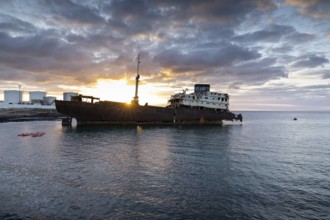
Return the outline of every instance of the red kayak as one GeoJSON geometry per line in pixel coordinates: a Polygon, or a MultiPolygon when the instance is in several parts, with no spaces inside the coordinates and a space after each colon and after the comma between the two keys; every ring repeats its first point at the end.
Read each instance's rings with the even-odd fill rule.
{"type": "Polygon", "coordinates": [[[46,134],[44,133],[46,132],[38,132],[36,133],[32,133],[32,135],[30,136],[35,137],[40,137],[46,134]]]}
{"type": "Polygon", "coordinates": [[[33,134],[31,133],[20,133],[22,134],[18,134],[17,136],[26,137],[27,136],[31,136],[33,134]]]}
{"type": "Polygon", "coordinates": [[[24,137],[28,136],[35,137],[40,137],[46,134],[44,133],[46,132],[37,132],[35,133],[22,133],[17,135],[17,136],[24,137]]]}

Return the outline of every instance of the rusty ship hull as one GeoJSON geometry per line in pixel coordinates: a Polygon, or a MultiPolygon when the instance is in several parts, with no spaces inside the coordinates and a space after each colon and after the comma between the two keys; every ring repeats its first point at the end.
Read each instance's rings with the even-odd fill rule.
{"type": "Polygon", "coordinates": [[[56,100],[55,102],[57,111],[62,114],[70,118],[74,118],[77,120],[77,124],[139,124],[148,123],[161,124],[192,123],[196,124],[209,123],[220,123],[224,120],[232,121],[237,120],[242,120],[241,115],[236,115],[230,111],[225,112],[215,111],[211,109],[183,108],[178,108],[136,105],[130,105],[126,103],[107,101],[102,101],[95,103],[71,101],[64,101],[56,100]]]}

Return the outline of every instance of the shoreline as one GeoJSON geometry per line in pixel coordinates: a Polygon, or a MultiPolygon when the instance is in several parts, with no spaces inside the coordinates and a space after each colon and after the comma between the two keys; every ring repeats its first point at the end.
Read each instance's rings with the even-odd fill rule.
{"type": "Polygon", "coordinates": [[[57,112],[56,109],[52,109],[32,108],[7,108],[5,109],[0,109],[0,123],[11,122],[35,121],[58,120],[64,117],[66,117],[65,116],[57,112]]]}

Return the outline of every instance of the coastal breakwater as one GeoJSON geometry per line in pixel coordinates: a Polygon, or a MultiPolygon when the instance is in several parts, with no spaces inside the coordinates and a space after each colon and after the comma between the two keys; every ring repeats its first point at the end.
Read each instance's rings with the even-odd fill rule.
{"type": "Polygon", "coordinates": [[[0,123],[3,122],[12,122],[29,121],[33,121],[40,120],[38,121],[45,120],[57,120],[65,116],[59,113],[54,109],[48,109],[28,108],[9,108],[7,109],[0,109],[0,123]]]}

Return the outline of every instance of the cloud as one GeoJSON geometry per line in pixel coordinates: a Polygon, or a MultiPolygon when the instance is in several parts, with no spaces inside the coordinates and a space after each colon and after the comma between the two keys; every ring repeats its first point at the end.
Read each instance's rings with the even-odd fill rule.
{"type": "Polygon", "coordinates": [[[9,34],[12,35],[31,34],[36,32],[37,30],[34,25],[31,24],[27,22],[21,20],[9,15],[0,14],[0,30],[9,34]]]}
{"type": "Polygon", "coordinates": [[[303,68],[314,68],[319,66],[323,66],[324,64],[329,63],[329,60],[326,58],[322,56],[316,55],[309,55],[301,58],[300,60],[293,64],[294,67],[303,68]]]}
{"type": "Polygon", "coordinates": [[[303,43],[310,40],[314,39],[314,35],[313,34],[301,33],[297,31],[294,27],[288,25],[284,25],[272,24],[261,30],[256,31],[234,37],[234,41],[235,40],[239,42],[247,42],[260,43],[264,42],[271,43],[277,43],[281,41],[281,40],[285,40],[291,43],[303,43]]]}
{"type": "Polygon", "coordinates": [[[293,48],[291,45],[286,44],[278,47],[271,48],[271,52],[274,53],[286,54],[294,49],[293,48]]]}
{"type": "Polygon", "coordinates": [[[64,70],[63,66],[67,67],[72,66],[77,63],[76,60],[85,61],[89,60],[87,56],[83,53],[72,47],[66,44],[57,38],[53,35],[44,33],[40,35],[19,37],[12,37],[4,33],[0,33],[0,38],[2,39],[0,42],[0,55],[2,58],[0,62],[4,65],[9,65],[14,68],[30,70],[35,71],[43,71],[47,69],[60,69],[64,70]]]}
{"type": "Polygon", "coordinates": [[[199,71],[204,70],[207,68],[226,66],[230,65],[236,62],[249,60],[259,58],[261,55],[257,52],[251,50],[247,48],[243,48],[232,44],[226,45],[214,45],[213,49],[204,49],[187,51],[183,51],[176,49],[171,49],[163,51],[158,54],[154,57],[154,61],[160,64],[161,67],[166,68],[171,68],[173,72],[180,72],[199,71]]]}
{"type": "Polygon", "coordinates": [[[327,72],[322,75],[322,79],[330,79],[330,71],[327,72]]]}
{"type": "MultiPolygon", "coordinates": [[[[224,88],[241,88],[268,83],[273,80],[290,80],[288,73],[302,77],[302,73],[310,70],[318,71],[329,63],[327,43],[324,38],[330,31],[324,20],[311,19],[308,14],[314,11],[320,19],[326,11],[325,1],[286,1],[287,4],[280,4],[274,0],[225,0],[221,1],[205,0],[178,1],[174,0],[117,0],[113,1],[101,0],[95,1],[61,0],[57,1],[53,0],[47,1],[32,0],[30,1],[0,1],[0,81],[4,82],[11,81],[16,85],[18,81],[34,86],[44,86],[57,90],[60,85],[70,86],[90,85],[101,79],[126,79],[130,82],[135,79],[136,67],[135,57],[140,53],[142,62],[140,67],[142,83],[154,83],[167,85],[171,88],[187,87],[196,82],[202,82],[219,85],[224,88]],[[278,16],[287,13],[292,20],[285,22],[278,16]],[[303,51],[308,51],[308,55],[299,56],[303,51]],[[307,16],[300,20],[299,12],[307,16]],[[303,26],[301,22],[307,22],[308,26],[303,26]],[[324,6],[323,10],[318,6],[324,6]]],[[[328,79],[329,75],[326,70],[320,74],[315,74],[315,78],[328,79]]]]}
{"type": "MultiPolygon", "coordinates": [[[[12,37],[4,33],[0,33],[0,62],[1,66],[6,67],[7,71],[18,72],[20,73],[19,79],[23,81],[25,80],[34,82],[43,81],[51,81],[54,77],[61,78],[70,79],[76,83],[91,83],[101,77],[109,77],[109,74],[105,70],[109,64],[104,61],[96,62],[97,60],[91,52],[85,50],[85,48],[77,47],[73,44],[69,44],[59,38],[56,34],[40,33],[40,35],[17,37],[12,37]],[[23,71],[26,74],[21,74],[23,71]]],[[[120,73],[113,71],[111,76],[114,78],[120,73]]],[[[12,80],[17,80],[16,74],[12,74],[12,80]]]]}
{"type": "Polygon", "coordinates": [[[162,68],[170,69],[175,73],[204,70],[221,66],[226,66],[239,62],[259,58],[261,54],[249,48],[230,43],[229,39],[234,35],[231,25],[238,25],[248,14],[272,10],[275,6],[272,2],[264,0],[246,1],[239,0],[234,4],[230,1],[166,1],[162,0],[150,1],[145,0],[127,1],[100,1],[94,4],[67,0],[23,3],[3,6],[9,8],[5,19],[0,20],[0,26],[7,27],[0,35],[0,50],[1,63],[9,69],[21,71],[32,72],[42,79],[56,75],[57,77],[66,76],[77,82],[91,82],[100,77],[116,78],[135,70],[133,59],[139,51],[148,51],[149,55],[145,58],[155,62],[144,61],[145,75],[160,74],[152,71],[162,68]],[[16,18],[8,15],[9,11],[15,13],[21,7],[25,8],[27,17],[17,16],[16,18]],[[35,23],[28,23],[37,17],[32,13],[37,11],[45,19],[35,23]],[[18,36],[10,35],[9,28],[23,34],[18,36]],[[27,18],[26,22],[21,20],[27,18]]]}
{"type": "Polygon", "coordinates": [[[284,66],[276,65],[276,59],[272,58],[267,58],[259,61],[258,62],[254,61],[237,65],[229,68],[225,68],[222,75],[231,78],[236,84],[247,85],[251,85],[262,84],[270,80],[282,78],[287,78],[288,74],[284,66]]]}
{"type": "Polygon", "coordinates": [[[48,0],[46,1],[41,1],[39,5],[51,18],[51,19],[57,23],[59,22],[64,24],[68,24],[68,23],[72,24],[81,25],[90,25],[104,23],[104,19],[100,15],[97,8],[92,8],[87,5],[83,5],[70,0],[48,0]]]}
{"type": "Polygon", "coordinates": [[[271,25],[266,28],[265,29],[242,35],[240,35],[234,38],[236,40],[242,42],[276,42],[280,41],[280,39],[295,32],[295,29],[291,26],[285,25],[281,25],[273,24],[275,25],[271,25]]]}
{"type": "Polygon", "coordinates": [[[327,0],[315,0],[311,1],[301,0],[285,0],[285,3],[289,5],[295,6],[299,8],[299,11],[302,15],[307,16],[318,19],[329,19],[330,17],[330,2],[327,0]]]}

